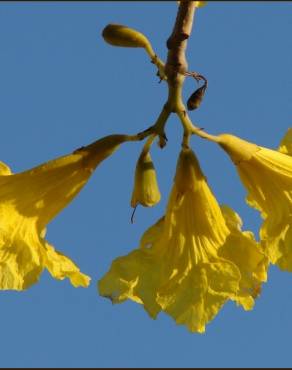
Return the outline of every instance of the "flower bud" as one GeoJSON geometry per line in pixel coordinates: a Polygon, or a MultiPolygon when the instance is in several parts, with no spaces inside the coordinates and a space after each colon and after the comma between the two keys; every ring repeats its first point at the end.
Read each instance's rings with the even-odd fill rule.
{"type": "Polygon", "coordinates": [[[135,180],[134,187],[131,200],[131,206],[135,207],[140,204],[146,207],[150,207],[153,206],[159,202],[161,197],[157,181],[155,169],[149,152],[146,153],[142,152],[137,162],[135,173],[135,180]]]}
{"type": "Polygon", "coordinates": [[[187,106],[189,111],[197,109],[200,105],[203,99],[206,89],[206,85],[203,85],[194,92],[189,98],[187,102],[187,106]]]}
{"type": "Polygon", "coordinates": [[[124,47],[138,47],[147,48],[150,44],[147,38],[141,33],[129,27],[117,24],[109,24],[103,29],[102,35],[105,41],[110,44],[115,46],[124,47]]]}

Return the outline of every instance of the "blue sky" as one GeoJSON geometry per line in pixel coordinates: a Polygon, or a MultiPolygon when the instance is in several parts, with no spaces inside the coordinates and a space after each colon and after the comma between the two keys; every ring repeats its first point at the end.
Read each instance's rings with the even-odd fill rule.
{"type": "MultiPolygon", "coordinates": [[[[132,190],[134,170],[142,143],[127,143],[114,155],[100,165],[82,192],[48,227],[47,239],[59,250],[74,260],[84,272],[92,276],[92,285],[86,289],[72,287],[68,281],[55,281],[45,271],[38,284],[24,292],[0,292],[1,309],[0,367],[179,367],[238,367],[291,366],[292,298],[292,274],[282,272],[275,267],[270,268],[269,278],[253,311],[245,312],[230,301],[207,327],[205,335],[189,333],[185,327],[177,326],[172,319],[162,313],[153,321],[140,305],[130,302],[115,306],[97,294],[96,283],[108,269],[113,259],[126,254],[137,246],[141,233],[163,214],[171,186],[180,145],[181,127],[174,115],[167,125],[168,146],[162,150],[154,146],[152,152],[162,196],[161,203],[152,209],[138,208],[134,225],[130,223],[131,209],[129,204],[132,190]]],[[[1,2],[0,7],[0,106],[1,136],[0,159],[18,172],[66,153],[110,133],[137,133],[153,124],[167,96],[166,85],[157,83],[156,70],[143,50],[115,48],[105,44],[101,36],[102,29],[109,23],[121,23],[138,29],[148,37],[160,58],[166,58],[165,42],[171,31],[177,10],[177,2],[22,2],[1,2]]],[[[194,27],[187,51],[189,69],[200,72],[208,78],[209,86],[200,109],[190,113],[193,122],[214,134],[228,132],[270,148],[276,148],[288,127],[292,126],[292,2],[210,2],[196,13],[194,27]]],[[[245,228],[256,233],[261,222],[258,213],[244,203],[245,192],[230,161],[222,150],[213,144],[194,137],[191,142],[218,202],[229,204],[242,216],[245,228]]],[[[185,84],[184,95],[187,99],[194,89],[194,82],[190,79],[185,84]]]]}

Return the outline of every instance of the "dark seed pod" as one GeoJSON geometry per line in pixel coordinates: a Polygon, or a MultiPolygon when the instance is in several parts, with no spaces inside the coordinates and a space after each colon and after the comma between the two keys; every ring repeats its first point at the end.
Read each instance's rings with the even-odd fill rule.
{"type": "Polygon", "coordinates": [[[203,99],[206,89],[206,85],[203,85],[194,92],[189,98],[187,102],[187,107],[189,111],[197,109],[200,105],[203,99]]]}

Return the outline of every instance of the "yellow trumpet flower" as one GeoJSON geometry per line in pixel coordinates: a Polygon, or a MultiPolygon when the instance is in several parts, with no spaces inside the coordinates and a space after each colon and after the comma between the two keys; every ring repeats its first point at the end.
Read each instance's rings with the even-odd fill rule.
{"type": "Polygon", "coordinates": [[[253,298],[257,296],[262,281],[266,279],[267,260],[261,252],[251,233],[240,231],[241,220],[228,206],[221,209],[210,189],[193,152],[189,149],[182,149],[178,161],[176,173],[165,216],[147,230],[141,239],[139,248],[127,255],[116,259],[107,273],[98,283],[100,294],[111,299],[113,303],[119,303],[129,299],[142,304],[152,318],[156,318],[157,314],[162,310],[174,318],[177,323],[185,325],[192,332],[204,332],[206,324],[213,319],[228,298],[234,300],[246,309],[251,309],[253,305],[253,298]]]}
{"type": "Polygon", "coordinates": [[[44,239],[46,226],[78,193],[88,180],[93,171],[99,163],[115,151],[120,144],[128,138],[123,135],[111,135],[78,150],[71,154],[55,159],[22,173],[12,174],[8,166],[0,161],[0,289],[24,290],[36,282],[45,267],[53,277],[61,280],[68,277],[73,285],[85,287],[89,285],[90,278],[79,271],[78,267],[68,258],[56,250],[44,239]]]}
{"type": "Polygon", "coordinates": [[[282,270],[292,271],[292,166],[291,149],[292,135],[290,129],[280,145],[280,151],[273,150],[253,144],[232,135],[224,134],[219,136],[219,143],[231,158],[235,164],[239,175],[248,193],[246,200],[249,205],[259,210],[264,221],[260,230],[260,236],[263,248],[273,264],[277,264],[282,270]]]}

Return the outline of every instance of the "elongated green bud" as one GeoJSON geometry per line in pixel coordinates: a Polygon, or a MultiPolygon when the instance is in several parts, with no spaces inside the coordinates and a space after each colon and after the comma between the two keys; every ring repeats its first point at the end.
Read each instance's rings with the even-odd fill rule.
{"type": "Polygon", "coordinates": [[[135,180],[134,187],[132,195],[131,204],[132,207],[136,207],[139,203],[140,204],[146,207],[150,207],[153,206],[159,202],[161,197],[157,181],[155,169],[149,152],[145,153],[143,151],[137,162],[135,173],[135,180]]]}
{"type": "Polygon", "coordinates": [[[141,33],[133,29],[123,25],[115,24],[108,24],[104,29],[102,33],[104,40],[108,43],[115,46],[124,47],[137,47],[148,48],[150,45],[150,43],[146,37],[141,33]]]}

